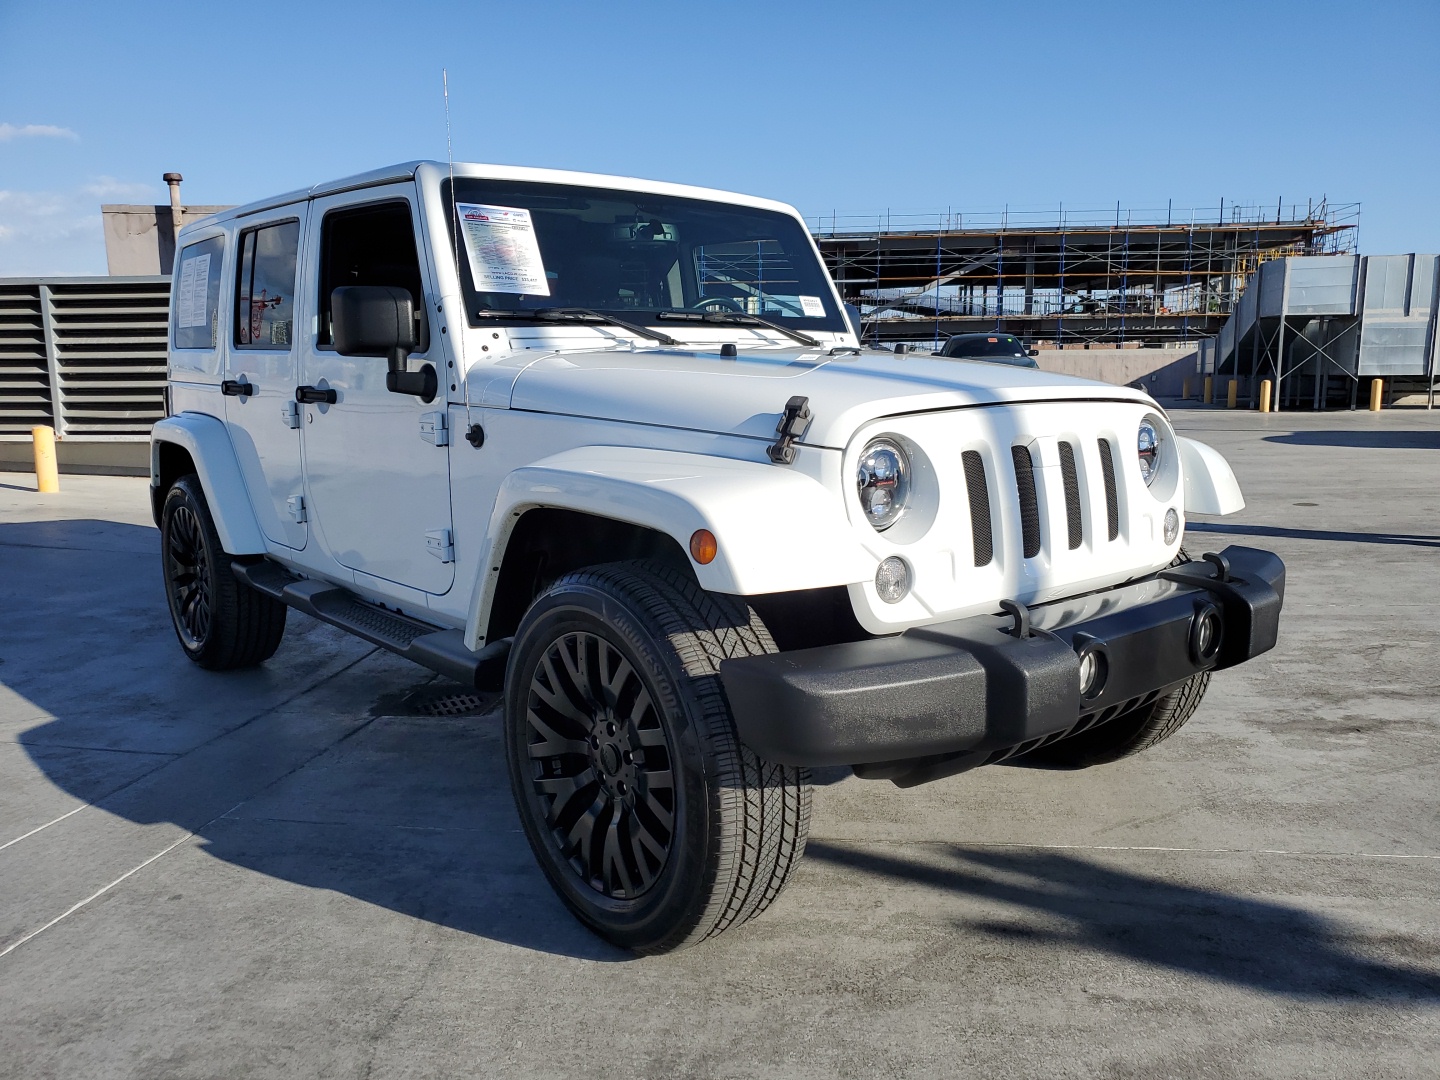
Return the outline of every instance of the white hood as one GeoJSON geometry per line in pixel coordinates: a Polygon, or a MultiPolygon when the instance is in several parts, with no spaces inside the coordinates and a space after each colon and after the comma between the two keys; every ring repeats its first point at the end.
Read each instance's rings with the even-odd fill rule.
{"type": "Polygon", "coordinates": [[[859,425],[875,417],[991,404],[1069,400],[1129,401],[1153,404],[1147,395],[1133,389],[1014,366],[875,351],[830,353],[813,349],[771,349],[743,351],[736,357],[722,357],[719,353],[674,349],[614,349],[556,352],[499,365],[510,370],[507,378],[494,368],[472,371],[472,379],[483,385],[487,403],[540,412],[583,416],[771,439],[789,397],[807,396],[813,419],[802,444],[842,448],[859,425]],[[495,400],[504,385],[509,401],[495,400]]]}

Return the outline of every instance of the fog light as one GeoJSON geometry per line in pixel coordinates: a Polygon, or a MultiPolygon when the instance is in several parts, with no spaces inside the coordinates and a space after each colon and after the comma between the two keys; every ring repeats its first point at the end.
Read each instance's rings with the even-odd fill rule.
{"type": "Polygon", "coordinates": [[[1173,544],[1178,537],[1180,525],[1179,517],[1175,509],[1169,508],[1164,519],[1164,543],[1168,545],[1173,544]]]}
{"type": "Polygon", "coordinates": [[[1098,648],[1090,648],[1080,656],[1079,673],[1081,696],[1087,699],[1097,696],[1104,686],[1108,672],[1108,663],[1104,652],[1098,648]]]}
{"type": "Polygon", "coordinates": [[[1214,659],[1219,651],[1223,634],[1223,623],[1219,610],[1213,606],[1207,604],[1197,612],[1192,625],[1191,638],[1192,659],[1197,663],[1204,663],[1214,659]]]}
{"type": "Polygon", "coordinates": [[[876,591],[882,600],[889,604],[898,603],[908,595],[911,586],[909,566],[902,558],[891,556],[882,561],[877,569],[875,580],[876,591]]]}

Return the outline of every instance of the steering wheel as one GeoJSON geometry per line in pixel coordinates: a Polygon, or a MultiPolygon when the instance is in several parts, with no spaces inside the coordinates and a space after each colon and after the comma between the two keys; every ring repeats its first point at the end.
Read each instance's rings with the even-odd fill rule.
{"type": "Polygon", "coordinates": [[[730,311],[744,314],[744,307],[738,302],[732,298],[715,296],[717,297],[708,297],[700,300],[690,306],[692,310],[719,312],[720,311],[730,311]]]}

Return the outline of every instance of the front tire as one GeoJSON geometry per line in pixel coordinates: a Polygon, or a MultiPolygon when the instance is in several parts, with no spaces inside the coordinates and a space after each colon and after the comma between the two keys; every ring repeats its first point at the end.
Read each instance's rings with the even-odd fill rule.
{"type": "MultiPolygon", "coordinates": [[[[1104,724],[1040,749],[1027,756],[1028,760],[1063,768],[1079,769],[1110,763],[1143,751],[1170,737],[1185,724],[1198,707],[1208,687],[1211,672],[1206,671],[1196,674],[1150,703],[1113,718],[1104,724]]],[[[1174,567],[1192,561],[1182,547],[1168,566],[1174,567]]]]}
{"type": "Polygon", "coordinates": [[[1101,725],[1032,752],[1027,759],[1061,768],[1080,769],[1110,763],[1141,752],[1170,737],[1186,723],[1198,706],[1208,686],[1210,671],[1204,671],[1193,676],[1149,704],[1120,715],[1101,725]]]}
{"type": "Polygon", "coordinates": [[[223,549],[198,478],[192,473],[177,480],[168,491],[161,512],[161,542],[165,592],[177,637],[187,656],[202,667],[216,671],[256,666],[273,656],[283,636],[287,606],[243,584],[231,571],[231,558],[223,549]]]}
{"type": "Polygon", "coordinates": [[[546,877],[573,913],[600,936],[624,948],[650,954],[684,948],[747,921],[772,903],[801,859],[808,829],[810,795],[805,770],[765,762],[740,742],[717,672],[722,659],[776,651],[767,630],[743,600],[706,593],[682,571],[651,563],[619,563],[565,575],[535,601],[516,634],[506,679],[505,734],[512,788],[527,838],[546,877]]]}

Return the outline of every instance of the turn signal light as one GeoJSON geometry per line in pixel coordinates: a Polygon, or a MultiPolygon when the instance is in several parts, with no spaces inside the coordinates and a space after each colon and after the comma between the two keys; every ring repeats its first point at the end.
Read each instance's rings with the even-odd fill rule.
{"type": "Polygon", "coordinates": [[[714,534],[704,528],[694,531],[690,539],[690,551],[695,561],[702,565],[707,565],[713,561],[718,552],[718,544],[714,534]]]}

